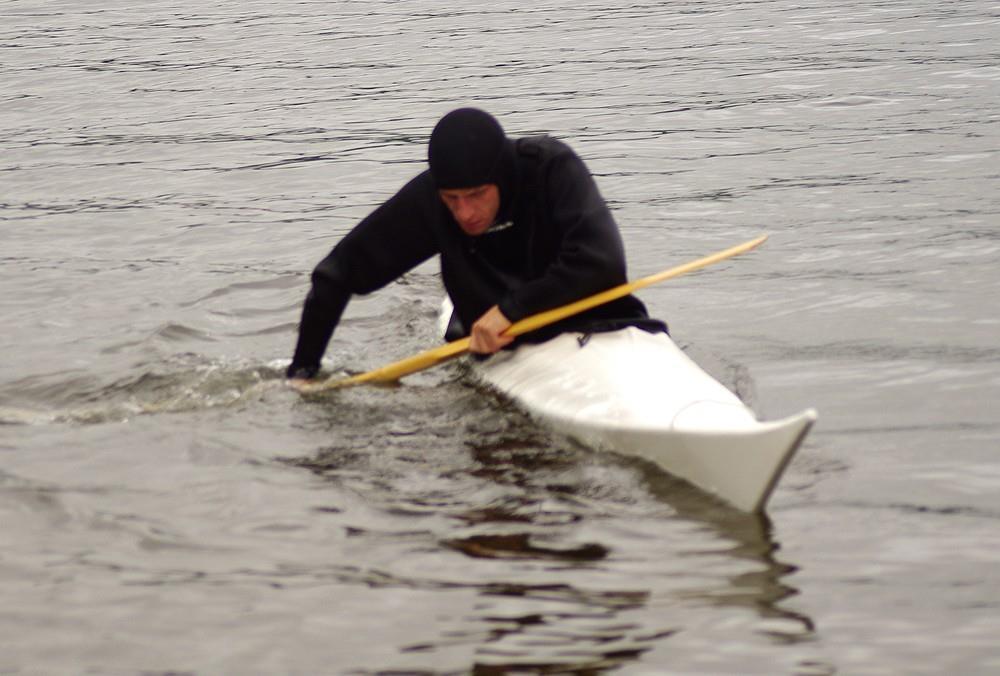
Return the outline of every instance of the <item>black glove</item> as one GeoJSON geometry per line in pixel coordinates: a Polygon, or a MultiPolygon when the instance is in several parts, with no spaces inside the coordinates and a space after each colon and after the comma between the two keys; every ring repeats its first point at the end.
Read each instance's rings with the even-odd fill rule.
{"type": "Polygon", "coordinates": [[[301,366],[293,363],[289,365],[286,371],[286,379],[313,379],[319,370],[319,366],[301,366]]]}

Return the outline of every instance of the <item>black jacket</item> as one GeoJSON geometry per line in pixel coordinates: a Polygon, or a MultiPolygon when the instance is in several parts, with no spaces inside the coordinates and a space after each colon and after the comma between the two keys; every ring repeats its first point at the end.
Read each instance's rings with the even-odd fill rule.
{"type": "MultiPolygon", "coordinates": [[[[512,322],[627,282],[624,251],[619,231],[585,164],[566,144],[548,137],[533,137],[516,140],[516,164],[513,195],[503,197],[497,226],[475,238],[463,233],[440,198],[428,170],[419,174],[345,236],[312,272],[312,287],[305,302],[295,354],[287,375],[310,378],[319,368],[320,359],[351,295],[367,294],[386,285],[435,254],[440,254],[442,280],[455,308],[455,317],[466,330],[494,304],[512,322]]],[[[519,342],[540,342],[567,330],[596,331],[636,324],[666,330],[662,323],[650,321],[642,303],[631,295],[519,338],[519,342]]]]}

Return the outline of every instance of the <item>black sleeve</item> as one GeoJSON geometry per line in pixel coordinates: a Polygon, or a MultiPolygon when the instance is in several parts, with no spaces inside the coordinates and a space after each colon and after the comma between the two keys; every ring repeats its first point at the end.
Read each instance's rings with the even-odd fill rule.
{"type": "Polygon", "coordinates": [[[539,312],[566,304],[627,282],[624,248],[618,228],[584,162],[567,148],[552,163],[542,180],[543,197],[548,206],[546,216],[535,227],[547,229],[557,240],[555,259],[539,276],[512,290],[499,304],[500,311],[512,322],[539,312]]]}
{"type": "Polygon", "coordinates": [[[318,264],[312,274],[312,285],[304,304],[294,356],[287,370],[287,377],[312,377],[318,372],[322,356],[348,302],[353,294],[366,294],[383,287],[436,253],[437,245],[428,226],[434,204],[429,198],[427,174],[421,174],[361,222],[337,244],[327,257],[318,264]]]}

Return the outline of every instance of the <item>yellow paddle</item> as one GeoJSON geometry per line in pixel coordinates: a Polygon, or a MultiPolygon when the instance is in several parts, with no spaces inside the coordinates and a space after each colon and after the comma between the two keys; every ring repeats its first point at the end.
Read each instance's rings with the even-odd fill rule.
{"type": "MultiPolygon", "coordinates": [[[[628,295],[642,288],[691,272],[754,249],[767,239],[766,234],[744,243],[670,269],[613,288],[563,306],[533,315],[514,323],[503,334],[516,337],[590,309],[628,295]]],[[[394,382],[405,376],[429,368],[463,354],[469,350],[470,338],[466,337],[387,365],[375,370],[346,378],[331,378],[313,383],[303,383],[296,388],[303,392],[316,392],[355,384],[394,382]]]]}

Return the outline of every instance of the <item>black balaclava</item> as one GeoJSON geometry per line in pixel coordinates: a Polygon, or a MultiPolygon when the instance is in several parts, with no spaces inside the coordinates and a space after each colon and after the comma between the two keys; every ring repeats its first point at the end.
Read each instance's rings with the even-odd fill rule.
{"type": "Polygon", "coordinates": [[[492,183],[499,186],[501,202],[498,218],[507,218],[513,198],[514,179],[516,170],[514,142],[507,138],[499,122],[491,115],[481,110],[472,108],[459,108],[445,115],[436,125],[431,135],[428,148],[428,157],[431,175],[438,189],[452,189],[467,188],[492,183]]]}

